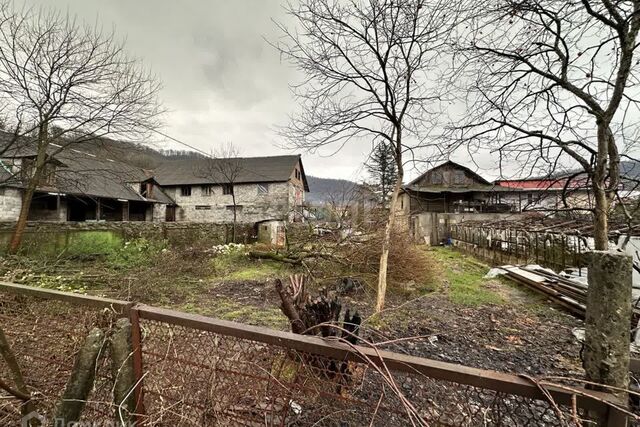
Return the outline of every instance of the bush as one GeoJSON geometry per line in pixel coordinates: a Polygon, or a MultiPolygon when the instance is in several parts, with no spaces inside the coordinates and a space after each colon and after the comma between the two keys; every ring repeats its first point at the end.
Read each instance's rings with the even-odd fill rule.
{"type": "MultiPolygon", "coordinates": [[[[413,243],[405,231],[395,229],[392,235],[388,261],[388,274],[387,279],[389,289],[406,289],[408,284],[413,282],[415,287],[422,290],[432,288],[434,269],[424,251],[413,243]]],[[[341,251],[345,259],[348,259],[352,270],[363,274],[370,285],[377,286],[377,282],[379,270],[379,263],[381,254],[384,230],[381,229],[369,235],[366,239],[346,245],[341,251]]]]}
{"type": "Polygon", "coordinates": [[[64,255],[70,257],[88,257],[106,255],[110,254],[118,250],[122,247],[122,238],[118,235],[110,231],[89,231],[85,232],[70,233],[68,237],[68,243],[64,255]]]}
{"type": "Polygon", "coordinates": [[[150,262],[157,254],[166,249],[166,242],[162,241],[150,240],[143,238],[138,238],[124,243],[120,248],[108,254],[107,258],[107,262],[111,267],[128,269],[144,265],[150,262]]]}

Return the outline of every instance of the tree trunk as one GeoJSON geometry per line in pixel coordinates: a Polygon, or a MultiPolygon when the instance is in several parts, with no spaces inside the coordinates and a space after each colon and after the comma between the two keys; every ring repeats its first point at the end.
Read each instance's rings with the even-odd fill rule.
{"type": "Polygon", "coordinates": [[[28,181],[27,187],[23,193],[20,213],[13,233],[11,239],[8,250],[9,254],[16,254],[20,248],[30,209],[33,196],[40,180],[46,163],[46,159],[48,144],[48,126],[46,122],[40,126],[38,136],[38,150],[35,162],[33,166],[33,172],[28,181]]]}
{"type": "Polygon", "coordinates": [[[11,238],[8,250],[9,254],[16,254],[20,247],[24,231],[25,230],[32,200],[36,187],[36,182],[34,181],[29,183],[23,193],[20,213],[11,238]]]}
{"type": "Polygon", "coordinates": [[[625,406],[628,399],[626,391],[629,385],[630,331],[632,312],[632,260],[630,256],[618,252],[596,251],[590,254],[591,257],[588,270],[587,310],[585,320],[585,340],[583,361],[587,380],[596,383],[616,387],[620,390],[595,387],[592,388],[610,392],[620,399],[620,403],[625,406]]]}
{"type": "MultiPolygon", "coordinates": [[[[608,223],[609,205],[612,198],[607,196],[607,166],[609,162],[611,153],[609,148],[613,137],[607,123],[602,120],[598,120],[597,125],[597,138],[598,146],[596,160],[592,177],[592,188],[594,192],[595,205],[594,216],[594,241],[596,250],[608,250],[608,223]]],[[[608,177],[616,182],[618,177],[608,177]]]]}
{"type": "Polygon", "coordinates": [[[596,250],[608,250],[608,209],[609,205],[604,188],[598,188],[597,184],[594,184],[593,188],[595,201],[594,222],[594,242],[596,250]]]}
{"type": "Polygon", "coordinates": [[[395,131],[397,131],[395,159],[398,169],[397,177],[389,208],[389,214],[386,225],[382,245],[382,250],[379,265],[379,271],[377,297],[375,310],[377,314],[383,309],[385,302],[387,283],[388,259],[391,242],[391,237],[395,222],[396,210],[403,179],[403,173],[401,135],[399,128],[395,131]]]}
{"type": "Polygon", "coordinates": [[[237,214],[236,205],[235,190],[232,185],[232,194],[233,212],[233,216],[232,237],[232,242],[236,244],[236,234],[237,214]]]}

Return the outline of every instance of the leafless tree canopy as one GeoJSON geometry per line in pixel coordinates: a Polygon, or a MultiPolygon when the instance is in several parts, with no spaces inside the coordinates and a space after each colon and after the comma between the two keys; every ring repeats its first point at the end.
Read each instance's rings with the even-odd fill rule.
{"type": "Polygon", "coordinates": [[[52,10],[15,10],[10,3],[4,2],[0,9],[0,101],[2,105],[3,123],[9,130],[18,129],[20,135],[33,135],[42,124],[46,124],[50,136],[57,139],[66,138],[74,142],[90,140],[105,136],[117,139],[141,139],[158,124],[159,106],[157,99],[159,84],[152,74],[137,61],[126,54],[123,43],[116,40],[113,33],[77,22],[74,18],[52,10]]]}
{"type": "Polygon", "coordinates": [[[327,0],[306,0],[296,4],[288,3],[287,11],[297,20],[298,28],[293,30],[279,24],[283,37],[276,46],[285,58],[291,61],[306,76],[305,80],[292,88],[301,106],[301,112],[293,118],[284,133],[293,145],[308,149],[331,144],[341,147],[355,137],[365,136],[371,141],[371,135],[396,143],[393,134],[397,126],[407,135],[420,135],[429,116],[429,107],[436,99],[429,89],[426,76],[430,66],[435,66],[447,16],[446,10],[438,5],[419,0],[391,2],[377,0],[346,2],[327,0]]]}
{"type": "Polygon", "coordinates": [[[635,54],[640,23],[640,3],[635,1],[612,2],[607,0],[557,1],[550,0],[500,1],[464,1],[455,52],[458,69],[454,77],[458,83],[467,83],[467,119],[464,126],[456,126],[458,140],[470,145],[471,150],[480,147],[496,149],[501,155],[501,163],[515,160],[530,174],[558,169],[561,165],[576,165],[589,176],[596,204],[595,219],[603,233],[595,240],[603,247],[606,241],[606,215],[620,182],[619,163],[624,157],[633,155],[638,134],[636,119],[638,112],[638,77],[635,54]]]}
{"type": "Polygon", "coordinates": [[[71,144],[83,142],[99,142],[101,137],[132,140],[142,138],[157,126],[160,110],[157,98],[159,85],[155,78],[136,60],[126,55],[123,44],[116,40],[113,33],[77,22],[74,18],[51,9],[15,9],[12,3],[4,0],[0,5],[0,111],[4,113],[3,124],[14,135],[2,144],[2,154],[21,148],[15,145],[26,144],[35,154],[30,174],[24,185],[21,210],[10,246],[10,251],[17,251],[26,222],[33,195],[49,164],[56,161],[56,156],[71,144]]]}

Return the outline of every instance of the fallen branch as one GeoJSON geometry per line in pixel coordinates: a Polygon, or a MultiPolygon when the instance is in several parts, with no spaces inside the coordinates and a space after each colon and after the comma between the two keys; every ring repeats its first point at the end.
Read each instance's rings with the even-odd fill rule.
{"type": "MultiPolygon", "coordinates": [[[[26,385],[18,362],[10,346],[2,328],[0,328],[0,355],[5,361],[13,378],[12,378],[15,385],[15,390],[23,396],[29,396],[29,399],[24,400],[24,403],[21,407],[21,412],[24,417],[34,411],[35,407],[30,399],[30,393],[26,385]]],[[[29,425],[38,425],[37,421],[33,420],[29,425]]]]}
{"type": "Polygon", "coordinates": [[[302,252],[296,253],[288,252],[284,253],[259,251],[250,251],[249,256],[256,259],[268,259],[300,266],[306,259],[315,258],[329,259],[344,265],[346,263],[341,259],[333,254],[322,252],[302,252]]]}
{"type": "Polygon", "coordinates": [[[30,400],[31,399],[31,395],[26,393],[22,393],[22,392],[13,388],[8,384],[1,379],[0,380],[0,388],[8,393],[12,396],[16,398],[25,402],[30,400]]]}

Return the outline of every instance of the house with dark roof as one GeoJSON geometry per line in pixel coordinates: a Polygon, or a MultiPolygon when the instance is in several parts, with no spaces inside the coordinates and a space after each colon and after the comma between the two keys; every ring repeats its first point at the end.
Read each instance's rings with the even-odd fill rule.
{"type": "Polygon", "coordinates": [[[300,155],[284,155],[286,156],[253,157],[226,159],[199,158],[169,161],[164,162],[153,171],[154,177],[165,192],[175,203],[165,206],[165,221],[215,222],[222,223],[233,221],[234,209],[239,223],[257,223],[269,221],[295,221],[302,218],[302,208],[309,188],[300,155]],[[232,167],[234,173],[223,173],[232,167]]]}
{"type": "Polygon", "coordinates": [[[447,161],[427,171],[402,187],[397,214],[406,225],[412,237],[417,241],[423,241],[430,244],[437,244],[449,237],[451,225],[468,219],[489,220],[520,215],[523,207],[519,189],[504,187],[489,181],[467,167],[451,161],[447,161]]]}
{"type": "MultiPolygon", "coordinates": [[[[158,218],[165,206],[175,203],[166,194],[148,171],[112,159],[100,158],[93,154],[67,147],[59,150],[60,146],[52,144],[50,151],[56,155],[47,162],[44,175],[36,190],[30,208],[28,220],[55,221],[151,221],[158,218]]],[[[0,221],[15,221],[18,217],[22,201],[22,196],[35,161],[35,153],[26,146],[20,149],[8,150],[3,153],[0,159],[0,221]]]]}
{"type": "MultiPolygon", "coordinates": [[[[300,155],[219,159],[197,157],[162,161],[153,169],[144,169],[109,158],[98,150],[90,151],[92,147],[70,142],[63,146],[53,143],[48,147],[46,169],[33,198],[28,220],[42,221],[178,221],[228,223],[233,221],[235,211],[238,223],[253,223],[271,221],[294,221],[302,218],[305,195],[309,188],[300,155]],[[234,168],[232,177],[224,172],[231,164],[234,168]]],[[[16,221],[22,205],[22,195],[33,170],[37,153],[34,141],[27,137],[15,140],[11,134],[0,132],[0,221],[16,221]]]]}
{"type": "Polygon", "coordinates": [[[448,161],[427,171],[403,187],[403,193],[401,201],[402,209],[407,213],[431,212],[446,213],[499,213],[518,212],[522,209],[519,204],[512,201],[506,202],[505,194],[514,192],[510,189],[488,181],[470,169],[452,161],[448,161]]]}

